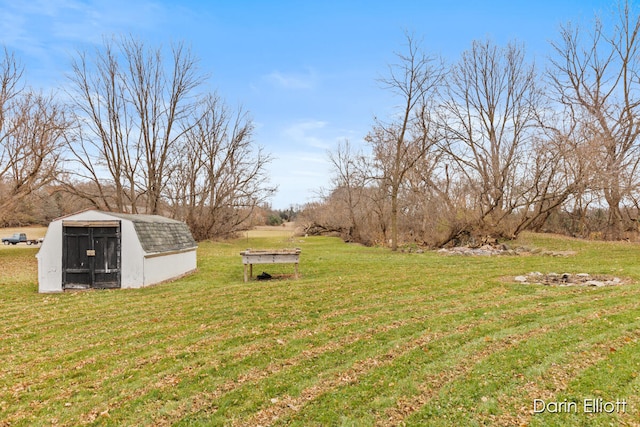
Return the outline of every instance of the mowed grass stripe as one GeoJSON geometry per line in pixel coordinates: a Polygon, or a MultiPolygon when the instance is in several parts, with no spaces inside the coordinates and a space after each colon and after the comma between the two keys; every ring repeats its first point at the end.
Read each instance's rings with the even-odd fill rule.
{"type": "MultiPolygon", "coordinates": [[[[572,378],[566,391],[566,396],[609,396],[616,398],[626,399],[628,409],[623,413],[617,413],[620,425],[636,426],[640,425],[640,371],[640,340],[636,331],[635,337],[630,342],[624,339],[625,343],[621,346],[615,347],[617,351],[607,353],[605,348],[606,357],[599,360],[597,364],[593,365],[583,372],[576,378],[572,378]],[[602,381],[603,374],[607,377],[607,381],[602,381]]],[[[604,425],[609,419],[604,414],[600,414],[596,417],[598,423],[604,425]]]]}
{"type": "MultiPolygon", "coordinates": [[[[479,324],[476,322],[463,324],[465,328],[471,328],[480,329],[480,331],[475,335],[480,336],[484,336],[485,333],[492,332],[488,331],[482,330],[481,326],[485,323],[490,323],[487,321],[480,320],[479,324]]],[[[451,331],[456,326],[456,322],[452,321],[449,319],[442,319],[443,321],[440,330],[447,330],[451,331]]],[[[503,327],[504,323],[503,321],[501,324],[496,323],[492,323],[494,330],[499,330],[503,327]]],[[[516,318],[516,323],[520,323],[521,321],[519,318],[518,313],[511,317],[516,318]]],[[[436,330],[430,327],[430,329],[432,332],[436,330]]],[[[400,344],[396,343],[395,345],[399,345],[404,346],[404,344],[400,344]]],[[[248,423],[253,425],[253,420],[248,423]]],[[[292,408],[297,405],[291,404],[292,408]]],[[[345,377],[349,378],[349,375],[345,375],[345,377]]],[[[227,416],[230,414],[222,414],[227,416]]],[[[411,347],[411,342],[408,346],[411,347]]],[[[561,321],[563,317],[558,320],[561,321]]],[[[571,312],[574,310],[570,310],[571,312]]]]}
{"type": "MultiPolygon", "coordinates": [[[[349,413],[352,418],[360,414],[364,419],[359,421],[365,424],[385,424],[386,420],[391,420],[391,425],[398,423],[408,414],[417,409],[429,399],[424,393],[408,399],[406,393],[398,406],[401,410],[392,409],[386,413],[382,411],[384,404],[390,405],[399,391],[408,393],[401,384],[408,384],[407,377],[417,384],[426,379],[414,376],[419,373],[424,373],[424,368],[434,368],[428,371],[431,374],[439,373],[438,379],[452,379],[443,372],[445,366],[453,367],[453,372],[466,372],[474,360],[473,349],[477,346],[483,347],[487,343],[503,340],[499,335],[504,333],[508,335],[507,344],[522,340],[523,336],[529,337],[542,331],[536,330],[536,324],[523,324],[514,315],[514,321],[503,325],[493,323],[476,327],[461,336],[452,343],[447,340],[434,340],[428,349],[417,346],[405,354],[401,354],[397,361],[383,370],[379,368],[360,379],[358,384],[345,386],[342,390],[336,390],[323,396],[323,402],[317,404],[317,408],[332,407],[339,408],[339,413],[349,413]],[[439,344],[448,346],[445,351],[434,351],[439,344]],[[373,413],[377,413],[377,418],[372,417],[373,413]],[[388,383],[395,387],[387,387],[388,383]],[[376,383],[382,386],[376,388],[376,383]],[[404,376],[404,380],[398,376],[404,376]],[[454,364],[459,362],[460,366],[454,364]]],[[[297,420],[315,419],[315,413],[311,410],[301,412],[295,416],[297,420]]],[[[428,381],[427,394],[431,396],[438,391],[433,381],[428,381]]],[[[566,325],[567,315],[555,316],[553,323],[566,325]]],[[[581,322],[581,319],[571,319],[572,322],[581,322]]],[[[451,334],[449,340],[455,337],[451,334]]]]}
{"type": "MultiPolygon", "coordinates": [[[[134,367],[142,363],[138,361],[141,359],[139,358],[135,360],[134,363],[135,363],[134,367]]],[[[126,369],[127,368],[132,368],[129,366],[125,366],[124,368],[126,369]]]]}
{"type": "MultiPolygon", "coordinates": [[[[304,404],[286,410],[279,420],[300,420],[299,413],[311,416],[308,420],[335,420],[336,416],[348,424],[363,416],[340,414],[331,398],[335,392],[355,408],[360,396],[381,395],[373,406],[360,405],[381,423],[398,402],[420,395],[418,384],[422,350],[413,347],[428,335],[429,342],[449,342],[448,352],[469,342],[490,348],[489,353],[501,351],[493,346],[501,328],[513,328],[536,323],[557,330],[561,325],[553,320],[560,312],[570,322],[597,312],[633,310],[624,306],[639,297],[637,285],[607,289],[574,289],[513,285],[496,280],[500,277],[538,270],[604,272],[621,272],[636,278],[638,247],[592,244],[545,237],[524,236],[539,242],[578,248],[578,255],[569,258],[515,257],[465,259],[428,254],[391,254],[385,250],[345,245],[335,239],[313,238],[294,244],[304,249],[301,280],[242,283],[242,269],[237,252],[248,247],[294,246],[288,241],[269,239],[200,245],[198,274],[173,283],[135,291],[114,291],[42,296],[35,294],[34,277],[7,288],[0,315],[5,322],[0,328],[0,354],[7,355],[8,366],[0,368],[0,417],[18,424],[42,424],[54,419],[62,426],[88,422],[115,424],[148,424],[203,421],[229,423],[258,419],[306,390],[316,390],[304,404]],[[368,378],[394,378],[394,387],[380,388],[368,378]],[[402,368],[413,365],[412,373],[402,368]]],[[[431,353],[431,369],[450,362],[431,353]]],[[[497,398],[509,400],[511,392],[504,389],[497,398]]],[[[420,406],[408,415],[420,413],[420,406]]]]}
{"type": "MultiPolygon", "coordinates": [[[[555,356],[563,356],[561,363],[549,356],[546,363],[534,367],[529,374],[520,376],[521,380],[504,387],[496,395],[492,410],[483,414],[483,419],[492,424],[501,426],[514,425],[581,425],[584,414],[578,414],[571,419],[555,414],[548,416],[533,413],[535,399],[542,399],[546,401],[572,401],[578,403],[582,412],[582,405],[585,398],[591,398],[603,392],[593,383],[586,392],[578,393],[571,390],[571,383],[576,382],[580,383],[585,373],[595,368],[600,370],[602,362],[611,359],[611,347],[623,351],[638,351],[638,333],[633,339],[628,333],[615,338],[606,333],[579,343],[574,351],[568,354],[556,353],[555,356]]],[[[608,395],[616,395],[634,397],[637,392],[624,392],[626,384],[616,383],[616,392],[608,395]]],[[[620,414],[607,414],[607,423],[613,422],[616,416],[621,419],[620,414]]],[[[634,404],[629,398],[630,409],[634,404]]],[[[635,368],[639,368],[637,362],[635,368]]]]}
{"type": "MultiPolygon", "coordinates": [[[[449,384],[441,390],[436,399],[406,420],[408,425],[422,425],[432,419],[447,420],[440,425],[459,425],[469,418],[476,420],[481,425],[483,421],[490,424],[497,422],[497,416],[506,414],[526,416],[533,408],[533,398],[554,398],[561,386],[555,382],[554,372],[558,365],[567,367],[577,357],[595,350],[599,353],[604,349],[604,356],[609,350],[608,344],[621,345],[625,343],[626,329],[617,329],[613,332],[595,316],[586,316],[582,318],[574,318],[557,328],[550,329],[544,334],[534,336],[505,351],[496,352],[474,366],[465,377],[449,384]],[[528,381],[538,385],[537,390],[521,394],[517,410],[501,400],[504,393],[514,387],[526,385],[528,381]]],[[[588,363],[584,363],[582,369],[598,362],[599,358],[595,358],[588,363]]],[[[505,425],[512,425],[514,419],[507,417],[505,425]]],[[[630,325],[635,329],[640,322],[630,325]]],[[[633,311],[637,311],[638,305],[633,305],[633,311]]],[[[615,308],[608,314],[619,312],[615,308]]],[[[580,372],[577,368],[573,375],[580,372]]]]}
{"type": "Polygon", "coordinates": [[[138,362],[136,362],[136,365],[141,364],[138,362]]]}
{"type": "MultiPolygon", "coordinates": [[[[284,364],[280,362],[274,363],[266,367],[259,367],[252,369],[249,373],[241,375],[236,382],[241,384],[250,378],[261,378],[260,373],[263,377],[268,373],[272,373],[276,371],[279,366],[291,366],[297,363],[297,357],[286,359],[284,364]]],[[[345,339],[336,340],[332,338],[328,340],[329,344],[322,347],[313,347],[308,350],[303,350],[301,354],[306,357],[311,357],[312,355],[316,355],[328,348],[334,348],[344,344],[345,339]]],[[[348,335],[346,342],[353,342],[365,338],[361,335],[348,335]]],[[[227,391],[232,388],[233,380],[231,385],[228,383],[222,386],[221,385],[222,390],[227,391]]],[[[398,326],[401,322],[395,321],[392,325],[384,326],[384,329],[389,329],[389,326],[398,326]]],[[[219,393],[214,393],[209,395],[210,398],[221,395],[219,393]]],[[[306,335],[310,334],[316,336],[318,332],[314,330],[312,334],[311,332],[304,334],[306,335]]],[[[368,320],[372,320],[370,316],[368,320]]],[[[199,401],[203,399],[195,399],[199,401]]],[[[275,356],[271,355],[272,359],[275,356]]]]}

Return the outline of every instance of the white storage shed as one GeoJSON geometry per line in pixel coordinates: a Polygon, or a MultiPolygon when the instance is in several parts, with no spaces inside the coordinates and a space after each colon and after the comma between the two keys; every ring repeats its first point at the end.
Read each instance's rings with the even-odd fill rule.
{"type": "Polygon", "coordinates": [[[110,288],[138,288],[177,278],[196,270],[196,253],[197,245],[185,223],[156,215],[126,214],[89,210],[57,219],[50,223],[40,250],[36,256],[38,260],[39,293],[61,292],[66,289],[110,288]]]}

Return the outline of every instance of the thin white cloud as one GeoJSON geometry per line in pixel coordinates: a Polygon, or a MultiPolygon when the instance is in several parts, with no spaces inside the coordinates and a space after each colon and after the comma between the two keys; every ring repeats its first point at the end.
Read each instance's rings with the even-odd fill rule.
{"type": "Polygon", "coordinates": [[[20,44],[26,40],[27,33],[26,32],[26,19],[25,15],[9,10],[4,4],[0,4],[2,17],[0,20],[0,39],[2,40],[2,44],[9,47],[20,46],[20,44]]]}
{"type": "Polygon", "coordinates": [[[273,161],[268,166],[269,174],[273,182],[278,184],[278,191],[271,201],[275,208],[285,208],[293,203],[306,203],[316,198],[318,188],[326,185],[326,181],[330,174],[330,164],[327,157],[327,149],[335,144],[335,135],[336,130],[331,128],[329,122],[321,120],[302,120],[287,124],[273,135],[266,144],[268,148],[275,150],[273,161]]]}
{"type": "Polygon", "coordinates": [[[142,38],[167,24],[172,13],[159,3],[153,0],[112,0],[108,2],[100,0],[36,0],[29,2],[18,2],[11,0],[0,0],[0,44],[15,52],[17,57],[26,67],[30,84],[45,89],[60,88],[60,83],[67,71],[70,58],[76,51],[90,49],[95,45],[101,45],[106,37],[131,34],[142,38]]]}
{"type": "Polygon", "coordinates": [[[264,77],[268,82],[277,87],[294,90],[311,89],[315,88],[317,84],[317,75],[313,69],[307,69],[307,71],[302,73],[286,73],[279,71],[274,71],[264,77]]]}
{"type": "Polygon", "coordinates": [[[96,2],[92,4],[73,8],[76,16],[83,18],[78,22],[72,22],[68,19],[62,19],[61,15],[53,25],[53,31],[56,36],[68,40],[90,40],[95,43],[100,43],[104,35],[119,34],[125,34],[148,30],[161,25],[166,21],[167,13],[163,7],[156,3],[150,1],[128,2],[121,0],[112,0],[108,2],[96,2]]]}
{"type": "Polygon", "coordinates": [[[310,202],[317,197],[317,189],[326,184],[326,179],[329,175],[330,167],[324,155],[306,151],[298,151],[296,152],[289,152],[281,155],[268,165],[269,174],[273,182],[278,184],[278,190],[271,201],[274,208],[285,208],[293,204],[310,202]]]}
{"type": "Polygon", "coordinates": [[[310,147],[327,150],[332,144],[327,139],[323,132],[327,126],[327,122],[316,120],[310,120],[306,121],[298,122],[284,129],[282,133],[285,140],[296,146],[304,145],[310,147]]]}
{"type": "Polygon", "coordinates": [[[75,0],[35,0],[24,4],[16,5],[16,9],[21,10],[29,14],[36,14],[45,15],[51,17],[58,17],[67,10],[80,10],[89,7],[88,3],[75,0]]]}
{"type": "Polygon", "coordinates": [[[0,40],[12,49],[34,55],[42,49],[43,40],[49,45],[78,47],[78,43],[83,44],[92,44],[101,43],[104,36],[115,34],[127,34],[151,29],[165,22],[169,13],[159,4],[152,1],[138,1],[112,0],[108,2],[96,0],[83,1],[73,0],[38,0],[30,2],[20,2],[0,0],[0,14],[3,18],[0,22],[0,40]]]}
{"type": "Polygon", "coordinates": [[[326,159],[322,157],[320,157],[316,154],[312,154],[310,155],[303,155],[298,158],[300,162],[310,163],[314,163],[324,165],[328,164],[327,163],[326,159]]]}

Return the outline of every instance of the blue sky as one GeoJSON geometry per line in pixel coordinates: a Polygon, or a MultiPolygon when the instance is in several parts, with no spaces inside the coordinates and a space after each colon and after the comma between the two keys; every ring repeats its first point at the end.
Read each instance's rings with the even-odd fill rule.
{"type": "Polygon", "coordinates": [[[372,125],[374,115],[384,117],[393,111],[394,100],[375,80],[384,75],[396,52],[403,52],[406,31],[415,35],[426,52],[452,62],[475,41],[490,38],[499,45],[515,39],[523,43],[531,58],[543,66],[550,51],[549,41],[557,39],[559,25],[571,21],[589,25],[595,13],[607,15],[614,4],[610,1],[583,0],[491,1],[448,0],[340,1],[236,1],[104,0],[40,0],[30,1],[0,0],[0,44],[15,52],[25,67],[28,84],[42,90],[60,90],[65,85],[71,57],[78,50],[90,50],[100,45],[104,36],[131,34],[143,41],[166,46],[175,41],[184,41],[199,59],[202,71],[210,76],[210,88],[217,91],[232,106],[241,106],[250,113],[256,127],[254,140],[275,158],[269,166],[271,182],[280,188],[272,202],[273,208],[286,208],[292,204],[303,204],[315,199],[319,188],[329,188],[330,172],[326,152],[345,139],[358,146],[372,125]]]}

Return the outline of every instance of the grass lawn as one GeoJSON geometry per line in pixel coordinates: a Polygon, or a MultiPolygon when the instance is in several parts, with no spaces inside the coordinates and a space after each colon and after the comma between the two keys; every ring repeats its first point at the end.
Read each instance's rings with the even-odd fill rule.
{"type": "MultiPolygon", "coordinates": [[[[197,273],[178,281],[138,290],[90,291],[43,295],[37,293],[36,248],[26,247],[0,251],[0,426],[9,425],[310,425],[418,425],[467,426],[478,425],[583,426],[640,425],[640,277],[640,245],[628,243],[598,243],[528,233],[518,243],[554,251],[576,251],[574,256],[556,257],[542,255],[485,257],[446,256],[436,253],[393,253],[385,249],[345,244],[334,238],[292,238],[276,235],[245,237],[232,242],[200,243],[197,273]],[[239,251],[249,248],[301,247],[300,279],[244,283],[239,251]],[[556,287],[516,284],[501,278],[533,271],[606,274],[634,279],[632,284],[612,287],[556,287]],[[601,398],[605,402],[626,401],[625,411],[584,413],[584,400],[601,398]],[[534,414],[535,398],[549,409],[534,414]]],[[[253,270],[285,275],[292,273],[292,265],[265,265],[253,270]]]]}

